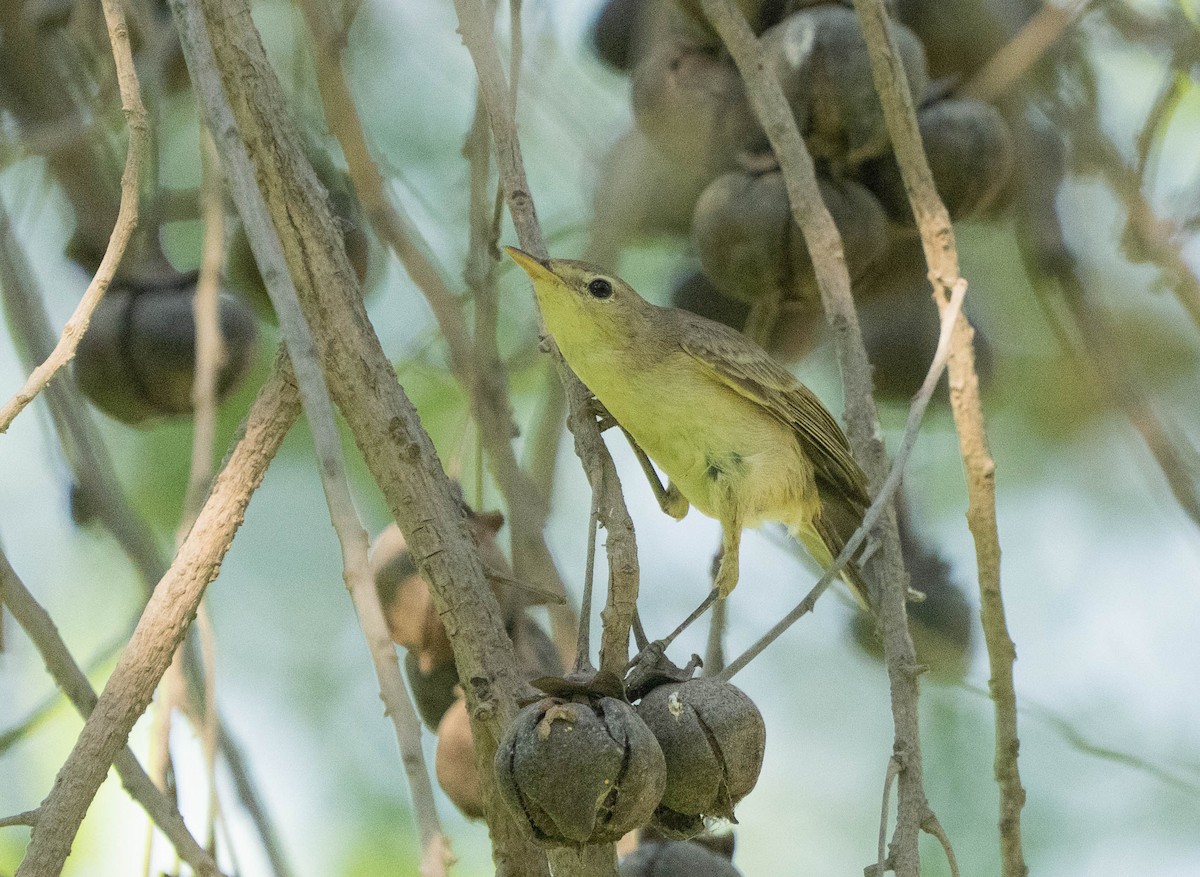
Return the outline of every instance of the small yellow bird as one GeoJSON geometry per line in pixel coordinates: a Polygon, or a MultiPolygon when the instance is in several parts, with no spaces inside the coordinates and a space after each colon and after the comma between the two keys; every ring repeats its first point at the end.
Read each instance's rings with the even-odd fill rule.
{"type": "MultiPolygon", "coordinates": [[[[865,475],[852,456],[844,432],[815,395],[754,342],[726,326],[679,309],[659,307],[645,300],[624,281],[591,265],[573,260],[539,260],[518,248],[505,248],[531,279],[544,321],[569,366],[618,423],[671,480],[666,490],[646,465],[662,510],[680,520],[691,505],[723,525],[723,554],[715,584],[722,597],[729,595],[738,581],[738,553],[741,530],[768,521],[782,522],[822,567],[827,568],[860,524],[869,504],[865,475]]],[[[862,606],[869,606],[868,588],[853,562],[842,574],[862,606]]]]}

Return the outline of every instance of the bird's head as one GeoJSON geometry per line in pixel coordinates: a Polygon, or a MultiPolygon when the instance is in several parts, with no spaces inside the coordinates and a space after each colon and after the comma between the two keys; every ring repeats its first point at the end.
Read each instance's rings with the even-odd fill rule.
{"type": "Polygon", "coordinates": [[[505,247],[506,251],[530,277],[547,329],[561,347],[578,343],[622,346],[637,337],[654,307],[621,279],[593,265],[573,260],[540,260],[517,248],[505,247]]]}

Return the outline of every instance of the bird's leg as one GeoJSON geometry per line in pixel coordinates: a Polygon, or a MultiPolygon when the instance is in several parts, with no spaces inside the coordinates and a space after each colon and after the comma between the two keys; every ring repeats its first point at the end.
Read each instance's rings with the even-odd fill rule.
{"type": "Polygon", "coordinates": [[[677,520],[684,519],[689,509],[689,504],[687,500],[673,483],[664,488],[658,474],[649,458],[644,451],[627,431],[621,428],[625,435],[638,460],[640,465],[663,512],[677,520]]]}
{"type": "Polygon", "coordinates": [[[588,401],[588,407],[597,420],[598,429],[602,433],[613,427],[618,425],[617,421],[600,400],[596,396],[592,395],[588,401]]]}
{"type": "Polygon", "coordinates": [[[719,595],[722,599],[728,596],[737,584],[739,576],[739,556],[740,538],[742,529],[740,520],[735,519],[727,522],[722,522],[723,530],[722,556],[714,583],[719,595]]]}

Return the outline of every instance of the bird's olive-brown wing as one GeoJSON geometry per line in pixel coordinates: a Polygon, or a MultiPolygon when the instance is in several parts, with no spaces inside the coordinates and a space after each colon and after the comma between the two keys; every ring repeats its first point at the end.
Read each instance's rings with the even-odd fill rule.
{"type": "Polygon", "coordinates": [[[680,334],[680,343],[684,350],[707,368],[714,377],[732,389],[755,402],[793,429],[813,464],[819,485],[831,489],[858,511],[859,521],[869,502],[865,475],[851,454],[847,439],[837,422],[816,396],[760,347],[739,333],[723,325],[692,317],[680,334]]]}

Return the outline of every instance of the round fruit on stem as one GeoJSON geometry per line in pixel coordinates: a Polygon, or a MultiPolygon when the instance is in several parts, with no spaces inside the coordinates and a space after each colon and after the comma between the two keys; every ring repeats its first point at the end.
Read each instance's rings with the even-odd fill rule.
{"type": "MultiPolygon", "coordinates": [[[[85,395],[105,413],[125,423],[137,424],[156,417],[186,415],[192,411],[192,385],[194,380],[196,329],[193,310],[195,274],[176,276],[147,286],[130,281],[111,287],[94,312],[88,329],[81,340],[74,362],[74,374],[85,395]]],[[[256,351],[258,331],[254,314],[240,298],[222,291],[218,305],[224,356],[217,378],[217,400],[225,398],[247,372],[256,351]]]]}

